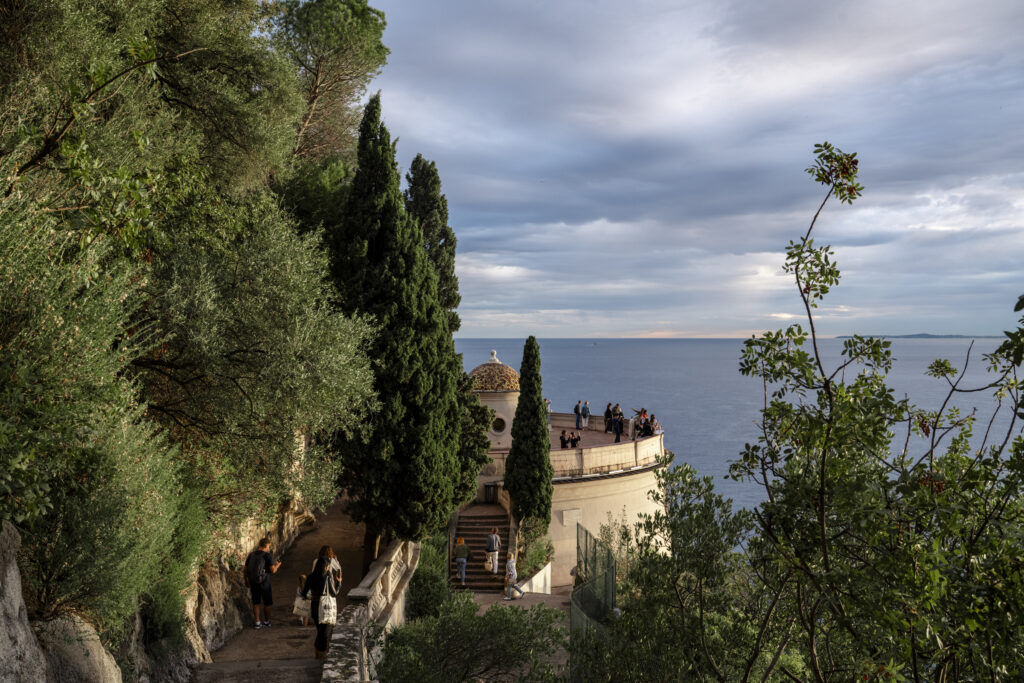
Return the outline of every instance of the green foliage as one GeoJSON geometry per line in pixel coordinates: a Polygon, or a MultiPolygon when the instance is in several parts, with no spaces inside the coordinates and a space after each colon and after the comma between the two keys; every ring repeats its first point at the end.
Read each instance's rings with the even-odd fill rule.
{"type": "Polygon", "coordinates": [[[174,520],[174,533],[170,548],[166,549],[158,575],[144,592],[148,598],[144,611],[147,637],[150,641],[165,639],[177,644],[185,635],[185,603],[189,588],[194,580],[196,565],[206,549],[210,539],[205,502],[201,491],[185,487],[178,502],[174,520]]]}
{"type": "Polygon", "coordinates": [[[477,491],[477,477],[483,465],[492,461],[489,455],[490,443],[488,432],[494,419],[494,411],[481,403],[478,395],[473,389],[473,380],[462,368],[461,353],[452,360],[457,366],[454,370],[458,376],[457,400],[460,419],[460,437],[458,445],[459,477],[454,493],[454,499],[457,505],[473,498],[477,491]]]}
{"type": "MultiPolygon", "coordinates": [[[[441,180],[435,164],[417,154],[407,175],[408,187],[404,196],[407,213],[421,228],[426,255],[438,279],[438,301],[445,314],[449,334],[453,334],[459,329],[461,322],[456,310],[461,300],[455,268],[456,237],[448,222],[447,198],[441,193],[441,180]]],[[[472,382],[463,369],[462,357],[451,348],[450,362],[452,372],[458,377],[457,404],[460,438],[458,443],[459,479],[452,499],[456,506],[472,498],[477,490],[476,478],[482,466],[490,461],[488,454],[490,447],[488,432],[493,419],[493,411],[481,404],[477,395],[472,389],[472,382]]]]}
{"type": "Polygon", "coordinates": [[[520,374],[520,396],[511,431],[512,441],[506,464],[504,487],[510,494],[513,514],[517,520],[535,520],[541,529],[546,530],[550,520],[553,489],[553,470],[550,460],[550,442],[546,407],[543,401],[539,345],[535,337],[531,336],[525,342],[520,374]]]}
{"type": "Polygon", "coordinates": [[[456,593],[442,607],[438,616],[421,618],[390,631],[383,645],[382,659],[377,666],[377,676],[382,683],[416,680],[426,683],[461,683],[465,681],[557,681],[556,671],[549,659],[565,642],[561,612],[539,605],[526,610],[515,607],[492,607],[482,614],[477,614],[478,608],[468,593],[456,593]]]}
{"type": "Polygon", "coordinates": [[[449,541],[447,532],[436,533],[428,537],[421,542],[420,551],[419,567],[427,567],[443,571],[447,571],[448,565],[448,547],[449,541]]]}
{"type": "MultiPolygon", "coordinates": [[[[856,336],[845,341],[839,366],[828,369],[819,351],[813,310],[840,278],[830,249],[812,244],[816,215],[803,239],[787,248],[785,270],[792,274],[808,321],[749,339],[745,345],[739,369],[764,381],[760,439],[746,446],[730,475],[764,486],[765,501],[749,514],[736,512],[686,465],[661,475],[663,512],[646,517],[633,533],[634,561],[625,584],[622,621],[580,640],[576,650],[584,680],[610,679],[627,671],[646,680],[677,680],[680,671],[690,680],[1011,680],[1022,677],[1021,625],[1015,617],[1024,607],[1024,583],[1018,580],[1024,441],[1010,430],[998,436],[987,433],[972,447],[973,416],[947,406],[954,395],[976,390],[961,386],[963,375],[945,359],[932,362],[927,373],[946,385],[949,393],[937,410],[922,409],[894,397],[884,378],[892,362],[888,341],[856,336]]],[[[810,175],[827,186],[825,201],[834,196],[848,204],[860,194],[855,156],[822,144],[810,175]]],[[[1017,414],[1020,399],[1012,335],[1005,346],[985,360],[994,377],[984,388],[1017,414]]]]}
{"type": "Polygon", "coordinates": [[[182,445],[190,477],[201,484],[209,507],[218,517],[244,515],[272,508],[294,490],[303,490],[320,505],[333,498],[336,469],[320,447],[306,453],[300,467],[295,467],[298,432],[313,435],[342,429],[352,432],[362,423],[371,404],[371,370],[361,350],[371,336],[364,322],[347,318],[332,310],[330,286],[322,279],[328,260],[318,247],[319,235],[299,238],[286,218],[266,196],[233,203],[198,191],[167,214],[166,223],[175,227],[174,237],[151,241],[152,270],[146,316],[165,333],[165,342],[135,363],[144,379],[151,412],[182,445]],[[209,225],[217,225],[221,234],[210,234],[209,225]]]}
{"type": "Polygon", "coordinates": [[[462,470],[457,456],[460,433],[454,348],[443,310],[437,302],[437,277],[427,258],[420,229],[405,212],[390,135],[380,119],[380,98],[371,97],[361,123],[358,156],[359,165],[351,186],[346,213],[341,223],[327,226],[333,274],[342,296],[343,310],[373,317],[381,332],[367,348],[374,364],[374,386],[380,398],[381,410],[367,423],[360,439],[341,439],[338,445],[345,469],[342,482],[350,497],[350,512],[373,532],[390,531],[402,538],[417,539],[446,523],[453,508],[462,470]]]}
{"type": "Polygon", "coordinates": [[[405,195],[406,210],[422,231],[425,249],[438,277],[438,299],[441,306],[448,311],[448,328],[453,335],[462,323],[456,311],[461,300],[455,269],[456,238],[452,229],[448,224],[448,210],[447,199],[441,192],[441,181],[435,163],[418,154],[414,159],[406,177],[408,185],[405,195]]]}
{"type": "Polygon", "coordinates": [[[688,680],[781,680],[781,674],[771,674],[780,663],[798,677],[802,672],[798,656],[785,627],[758,630],[766,607],[773,595],[757,585],[758,576],[769,581],[774,573],[769,565],[752,566],[738,549],[750,531],[750,513],[732,511],[731,502],[714,492],[710,477],[700,478],[690,466],[683,464],[673,469],[659,470],[659,488],[652,497],[665,510],[643,516],[625,545],[630,547],[629,569],[620,593],[622,617],[607,622],[603,632],[573,635],[573,673],[577,680],[640,680],[663,681],[688,680]]]}
{"type": "Polygon", "coordinates": [[[381,42],[386,23],[382,12],[369,6],[365,0],[281,0],[269,5],[275,47],[290,63],[298,75],[305,105],[294,148],[295,156],[306,159],[349,159],[356,137],[356,129],[359,119],[357,106],[368,84],[381,70],[390,51],[381,42]]]}
{"type": "Polygon", "coordinates": [[[530,577],[552,560],[554,556],[554,550],[553,543],[547,535],[547,524],[540,520],[531,517],[520,524],[516,541],[517,570],[519,575],[525,577],[530,577]]]}
{"type": "Polygon", "coordinates": [[[439,615],[446,600],[450,599],[451,593],[446,569],[431,567],[418,567],[410,580],[408,593],[406,599],[406,616],[410,621],[426,617],[435,617],[439,615]]]}
{"type": "Polygon", "coordinates": [[[144,328],[129,328],[128,320],[139,303],[139,272],[124,262],[109,263],[111,240],[98,236],[83,250],[76,239],[52,228],[50,221],[33,214],[30,203],[11,199],[0,204],[0,290],[0,371],[4,378],[0,408],[0,514],[20,524],[23,531],[21,564],[31,610],[44,618],[72,610],[83,613],[108,632],[116,631],[136,607],[138,596],[156,579],[173,533],[180,492],[172,448],[143,417],[136,384],[125,374],[130,362],[153,338],[144,328]]]}
{"type": "MultiPolygon", "coordinates": [[[[372,405],[368,358],[363,353],[371,328],[335,312],[326,259],[313,229],[305,240],[264,189],[270,175],[287,176],[305,108],[297,73],[286,57],[273,49],[265,5],[257,0],[143,0],[124,4],[42,0],[9,3],[0,10],[0,71],[0,340],[0,515],[21,525],[25,541],[22,561],[33,614],[45,616],[69,609],[85,614],[109,640],[141,602],[153,638],[173,636],[181,624],[182,592],[193,579],[195,561],[225,516],[272,509],[297,491],[308,503],[322,504],[334,497],[338,467],[320,434],[355,428],[372,405]],[[298,436],[312,437],[313,447],[297,455],[298,436]]],[[[345,175],[328,168],[330,182],[345,175]]]]}

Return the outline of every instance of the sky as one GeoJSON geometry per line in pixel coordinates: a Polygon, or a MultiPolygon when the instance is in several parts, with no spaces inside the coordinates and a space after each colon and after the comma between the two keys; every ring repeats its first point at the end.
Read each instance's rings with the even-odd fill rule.
{"type": "Polygon", "coordinates": [[[389,62],[370,88],[381,91],[383,117],[396,143],[403,174],[417,152],[437,163],[458,243],[456,267],[462,293],[460,337],[741,337],[803,321],[796,286],[782,271],[785,246],[805,233],[825,191],[805,173],[819,141],[858,154],[864,195],[851,206],[831,200],[815,226],[815,243],[832,245],[843,278],[815,314],[821,335],[916,333],[994,335],[1017,326],[1013,306],[1024,288],[1024,3],[1019,0],[818,2],[789,0],[606,1],[602,0],[370,0],[386,13],[389,62]]]}

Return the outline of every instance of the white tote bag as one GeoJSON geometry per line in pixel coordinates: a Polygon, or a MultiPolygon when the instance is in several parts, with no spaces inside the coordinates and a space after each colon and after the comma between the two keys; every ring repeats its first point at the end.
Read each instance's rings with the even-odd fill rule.
{"type": "Polygon", "coordinates": [[[319,605],[318,623],[323,624],[336,624],[337,618],[337,606],[336,597],[328,595],[328,588],[330,584],[330,577],[325,577],[324,591],[321,597],[319,605]]]}

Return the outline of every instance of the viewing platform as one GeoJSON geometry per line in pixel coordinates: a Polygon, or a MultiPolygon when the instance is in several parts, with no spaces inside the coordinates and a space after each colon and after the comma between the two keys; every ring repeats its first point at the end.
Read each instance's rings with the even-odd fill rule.
{"type": "MultiPolygon", "coordinates": [[[[587,430],[575,430],[575,415],[571,413],[552,413],[550,429],[551,448],[550,457],[553,466],[555,482],[589,476],[617,474],[655,466],[658,460],[664,453],[664,433],[634,439],[624,432],[619,443],[615,443],[615,434],[604,432],[604,420],[602,416],[591,416],[587,430]],[[582,442],[575,448],[561,448],[559,437],[563,429],[567,431],[582,431],[582,442]]],[[[629,435],[633,427],[627,422],[629,435]]]]}
{"type": "MultiPolygon", "coordinates": [[[[571,413],[552,413],[549,435],[551,443],[550,458],[553,469],[553,479],[556,484],[572,480],[590,477],[624,474],[656,466],[659,458],[664,455],[664,433],[632,439],[632,425],[627,421],[627,431],[622,434],[620,442],[615,443],[615,435],[604,431],[604,421],[602,416],[592,416],[587,429],[575,430],[575,415],[571,413]],[[561,448],[559,437],[563,429],[568,432],[575,431],[582,432],[582,441],[576,448],[561,448]]],[[[503,476],[508,449],[492,449],[489,454],[494,461],[486,466],[484,473],[498,477],[503,476]]]]}

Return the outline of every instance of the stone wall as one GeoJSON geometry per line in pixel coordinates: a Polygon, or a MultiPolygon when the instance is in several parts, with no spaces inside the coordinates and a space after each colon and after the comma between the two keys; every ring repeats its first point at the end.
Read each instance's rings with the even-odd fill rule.
{"type": "Polygon", "coordinates": [[[360,584],[348,593],[349,605],[340,613],[331,638],[331,646],[324,665],[322,681],[333,683],[359,683],[374,679],[373,665],[377,655],[373,632],[404,624],[405,618],[405,598],[409,582],[418,564],[420,548],[418,543],[395,541],[372,564],[360,584]]]}
{"type": "Polygon", "coordinates": [[[282,554],[291,546],[305,524],[315,519],[299,502],[282,507],[270,527],[250,521],[232,531],[230,540],[219,553],[197,572],[196,580],[186,600],[185,641],[147,642],[141,617],[137,614],[116,660],[102,645],[95,630],[78,616],[71,615],[41,624],[29,625],[21,588],[21,579],[16,560],[20,539],[14,527],[4,521],[0,541],[0,681],[111,683],[126,681],[187,683],[196,664],[213,661],[210,654],[243,628],[252,617],[241,569],[245,557],[263,536],[270,537],[274,553],[282,554]]]}

